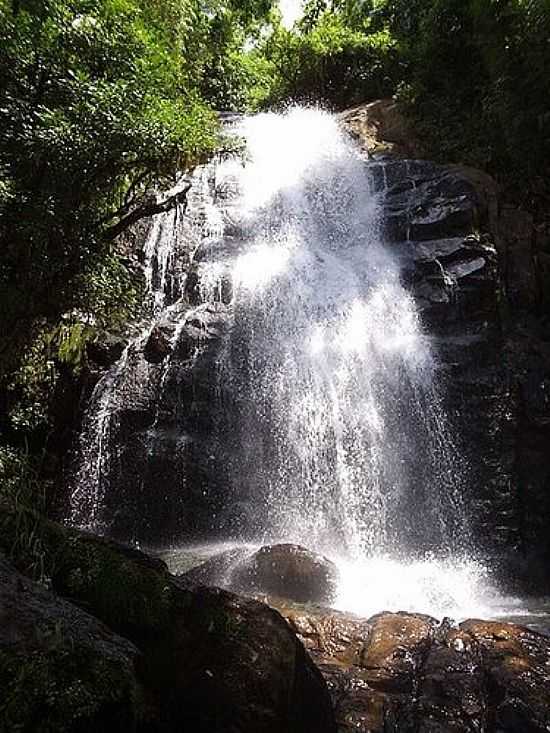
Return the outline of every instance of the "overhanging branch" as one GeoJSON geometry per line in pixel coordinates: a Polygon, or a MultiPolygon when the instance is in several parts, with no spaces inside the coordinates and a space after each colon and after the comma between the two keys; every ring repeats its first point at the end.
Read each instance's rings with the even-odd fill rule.
{"type": "Polygon", "coordinates": [[[152,201],[148,201],[138,206],[129,213],[121,218],[117,223],[107,228],[104,233],[105,238],[110,241],[115,239],[125,230],[140,220],[149,217],[169,211],[179,205],[187,203],[187,193],[191,187],[191,183],[187,182],[184,188],[161,202],[152,201]]]}

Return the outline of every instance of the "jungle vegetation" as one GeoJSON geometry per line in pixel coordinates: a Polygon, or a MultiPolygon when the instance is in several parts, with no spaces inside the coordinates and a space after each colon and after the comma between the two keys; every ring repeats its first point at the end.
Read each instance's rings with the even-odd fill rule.
{"type": "Polygon", "coordinates": [[[23,484],[34,491],[46,463],[60,380],[76,378],[86,364],[86,344],[102,330],[118,332],[137,313],[142,285],[139,272],[129,261],[118,236],[150,201],[153,193],[172,187],[178,173],[191,168],[223,144],[215,110],[256,111],[304,102],[339,109],[384,96],[395,96],[435,160],[470,164],[485,169],[539,217],[550,204],[550,0],[308,0],[296,25],[287,29],[273,0],[0,0],[0,473],[4,493],[19,494],[23,484]]]}

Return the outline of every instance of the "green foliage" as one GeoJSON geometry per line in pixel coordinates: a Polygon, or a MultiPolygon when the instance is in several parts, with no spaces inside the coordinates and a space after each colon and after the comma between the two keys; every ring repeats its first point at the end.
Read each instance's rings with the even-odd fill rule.
{"type": "Polygon", "coordinates": [[[15,561],[21,570],[40,582],[46,582],[48,574],[45,563],[45,554],[37,515],[33,512],[28,512],[28,507],[44,510],[44,486],[39,477],[35,459],[26,451],[0,446],[0,531],[4,538],[3,549],[9,558],[15,561]],[[8,510],[12,531],[8,531],[7,512],[8,510]]]}
{"type": "MultiPolygon", "coordinates": [[[[384,0],[375,12],[376,22],[386,24],[397,43],[403,60],[403,73],[397,84],[398,97],[417,121],[420,134],[431,149],[430,154],[443,160],[469,163],[487,169],[508,185],[526,191],[541,187],[537,182],[547,178],[550,162],[550,77],[547,72],[550,65],[550,6],[546,0],[434,0],[428,3],[417,0],[384,0]]],[[[536,202],[527,199],[526,204],[536,208],[536,202]]]]}
{"type": "Polygon", "coordinates": [[[256,59],[263,56],[271,66],[271,85],[262,101],[263,105],[289,101],[323,102],[339,109],[368,99],[386,95],[391,92],[398,62],[397,48],[394,40],[385,28],[365,32],[364,22],[356,26],[347,22],[345,14],[324,9],[320,3],[310,4],[306,8],[306,13],[298,27],[288,31],[276,23],[273,31],[255,52],[256,59]]]}
{"type": "Polygon", "coordinates": [[[450,162],[463,162],[485,168],[507,184],[531,193],[525,204],[541,208],[548,205],[548,197],[541,195],[550,171],[550,7],[548,0],[338,0],[310,0],[305,6],[302,20],[289,32],[275,22],[260,47],[250,52],[254,59],[268,64],[254,98],[256,104],[263,105],[295,100],[322,101],[338,109],[386,95],[395,95],[416,123],[429,155],[450,162]],[[534,201],[535,189],[540,200],[534,201]]]}
{"type": "Polygon", "coordinates": [[[36,469],[30,456],[24,451],[6,447],[0,447],[0,503],[17,507],[35,505],[39,482],[36,469]]]}
{"type": "Polygon", "coordinates": [[[3,254],[0,266],[0,304],[5,328],[23,321],[27,329],[37,317],[52,319],[78,303],[80,292],[74,280],[94,268],[97,260],[105,254],[104,225],[121,213],[129,189],[133,200],[151,186],[161,185],[214,149],[217,142],[214,117],[192,89],[183,97],[184,74],[171,63],[174,53],[162,31],[146,23],[139,4],[126,0],[101,2],[49,0],[36,7],[23,1],[16,7],[5,2],[0,7],[0,85],[4,91],[0,119],[0,168],[2,176],[0,238],[3,254]]]}
{"type": "Polygon", "coordinates": [[[240,50],[248,36],[258,32],[272,0],[93,0],[0,0],[0,398],[0,442],[24,440],[25,432],[47,434],[50,407],[61,370],[78,372],[85,363],[85,344],[99,329],[119,331],[138,314],[143,284],[120,242],[112,242],[108,231],[155,191],[173,186],[176,174],[197,164],[221,144],[214,106],[242,106],[249,72],[240,50]]]}

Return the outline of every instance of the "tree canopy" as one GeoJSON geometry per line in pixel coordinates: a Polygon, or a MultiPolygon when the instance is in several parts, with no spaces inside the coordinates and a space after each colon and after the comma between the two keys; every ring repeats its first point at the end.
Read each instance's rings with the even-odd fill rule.
{"type": "Polygon", "coordinates": [[[27,439],[37,425],[48,426],[47,408],[61,365],[79,368],[85,342],[99,329],[117,330],[138,311],[142,282],[121,255],[115,235],[151,209],[152,194],[172,187],[179,172],[192,168],[221,145],[216,110],[256,111],[302,101],[338,109],[392,94],[415,124],[428,154],[441,161],[466,163],[486,169],[535,213],[547,210],[550,198],[550,0],[307,0],[301,19],[290,29],[284,27],[275,0],[0,0],[0,431],[27,439]]]}
{"type": "Polygon", "coordinates": [[[509,184],[526,178],[541,187],[550,170],[550,2],[542,0],[308,0],[301,20],[290,31],[278,26],[252,53],[267,64],[269,81],[264,83],[261,104],[279,104],[287,100],[320,102],[337,109],[385,95],[394,95],[417,123],[419,132],[434,157],[450,162],[464,162],[484,168],[509,184]]]}

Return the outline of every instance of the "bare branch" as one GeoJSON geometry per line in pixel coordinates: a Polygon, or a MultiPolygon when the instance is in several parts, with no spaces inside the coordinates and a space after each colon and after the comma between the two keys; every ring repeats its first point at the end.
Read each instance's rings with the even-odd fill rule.
{"type": "Polygon", "coordinates": [[[191,183],[187,182],[184,188],[161,202],[149,201],[143,203],[121,219],[115,224],[107,228],[104,233],[104,237],[110,241],[116,238],[124,231],[139,220],[169,211],[179,205],[187,203],[187,193],[191,187],[191,183]]]}

